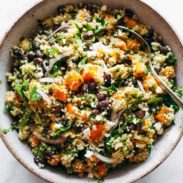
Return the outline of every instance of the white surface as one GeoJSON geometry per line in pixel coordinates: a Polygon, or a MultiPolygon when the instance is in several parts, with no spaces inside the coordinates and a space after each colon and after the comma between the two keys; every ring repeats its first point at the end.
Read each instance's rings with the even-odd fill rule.
{"type": "MultiPolygon", "coordinates": [[[[183,183],[183,167],[182,169],[183,161],[183,140],[182,139],[174,151],[164,163],[158,168],[150,174],[138,182],[139,183],[183,183]]],[[[45,183],[45,182],[36,177],[26,170],[23,166],[18,163],[15,159],[8,151],[0,139],[0,183],[45,183]]],[[[182,22],[183,14],[182,9],[183,5],[183,1],[179,0],[170,1],[164,0],[144,0],[144,2],[148,3],[154,8],[161,12],[161,13],[176,29],[179,34],[183,40],[183,20],[182,22]]],[[[34,3],[38,0],[0,0],[0,5],[1,3],[0,10],[0,37],[4,34],[17,17],[25,11],[25,9],[28,9],[29,5],[34,3]]]]}

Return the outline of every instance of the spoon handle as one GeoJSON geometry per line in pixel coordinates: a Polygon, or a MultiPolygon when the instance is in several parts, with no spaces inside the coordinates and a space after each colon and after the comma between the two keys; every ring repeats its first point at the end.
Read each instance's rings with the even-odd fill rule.
{"type": "Polygon", "coordinates": [[[154,76],[156,79],[166,91],[173,99],[176,104],[183,110],[183,103],[182,99],[178,96],[177,97],[177,93],[176,95],[175,92],[169,87],[167,85],[157,74],[154,69],[151,63],[150,64],[151,71],[154,76]]]}

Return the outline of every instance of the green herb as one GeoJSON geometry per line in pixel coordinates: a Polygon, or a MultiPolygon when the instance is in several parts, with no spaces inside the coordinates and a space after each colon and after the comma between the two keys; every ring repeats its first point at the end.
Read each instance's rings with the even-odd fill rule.
{"type": "Polygon", "coordinates": [[[10,127],[2,130],[3,134],[6,134],[13,130],[12,127],[10,127]]]}
{"type": "Polygon", "coordinates": [[[64,132],[70,129],[72,127],[70,126],[64,126],[66,127],[62,127],[57,130],[52,136],[53,138],[57,138],[64,132]]]}
{"type": "Polygon", "coordinates": [[[33,113],[30,109],[26,108],[25,111],[25,112],[19,121],[19,125],[20,127],[24,127],[28,122],[29,120],[30,122],[30,117],[31,117],[33,113]]]}
{"type": "Polygon", "coordinates": [[[92,26],[91,25],[87,23],[86,26],[87,31],[88,31],[92,30],[92,26]]]}
{"type": "Polygon", "coordinates": [[[169,107],[173,107],[173,108],[175,111],[176,113],[179,109],[179,108],[172,98],[171,96],[167,95],[164,97],[164,101],[163,101],[165,105],[169,107]]]}
{"type": "Polygon", "coordinates": [[[81,69],[86,63],[88,59],[87,55],[86,57],[85,57],[79,62],[78,67],[81,69]]]}
{"type": "Polygon", "coordinates": [[[163,97],[155,97],[151,99],[146,103],[151,104],[156,104],[163,101],[163,97]]]}
{"type": "Polygon", "coordinates": [[[117,92],[118,90],[118,88],[112,84],[110,87],[103,87],[103,91],[107,92],[108,93],[112,91],[117,92]]]}
{"type": "Polygon", "coordinates": [[[16,129],[16,128],[15,124],[11,124],[8,128],[3,129],[2,132],[4,134],[6,134],[16,129]]]}
{"type": "Polygon", "coordinates": [[[22,86],[23,90],[28,91],[29,89],[29,84],[30,82],[28,80],[24,80],[22,84],[22,86]]]}
{"type": "Polygon", "coordinates": [[[35,159],[39,166],[40,164],[42,168],[43,167],[45,166],[44,161],[45,152],[48,148],[48,146],[44,143],[39,144],[36,148],[35,147],[32,151],[35,157],[35,159]]]}
{"type": "Polygon", "coordinates": [[[105,24],[105,19],[101,19],[100,22],[103,27],[105,24]]]}
{"type": "Polygon", "coordinates": [[[175,63],[177,59],[176,58],[176,57],[171,54],[166,60],[167,64],[170,64],[171,65],[175,63]]]}
{"type": "Polygon", "coordinates": [[[104,180],[103,179],[99,179],[98,181],[97,179],[97,183],[104,183],[104,180]]]}
{"type": "Polygon", "coordinates": [[[15,86],[15,89],[21,99],[24,99],[25,98],[25,94],[24,96],[22,85],[19,84],[15,86]]]}
{"type": "Polygon", "coordinates": [[[179,97],[182,97],[183,95],[183,88],[180,88],[175,86],[174,85],[173,90],[179,97]]]}
{"type": "Polygon", "coordinates": [[[73,24],[75,25],[78,31],[77,34],[77,36],[81,38],[82,29],[77,23],[73,24]]]}
{"type": "Polygon", "coordinates": [[[2,82],[2,80],[0,80],[0,85],[2,82]]]}
{"type": "Polygon", "coordinates": [[[94,30],[94,34],[96,35],[100,35],[104,33],[104,28],[102,26],[102,28],[97,26],[96,30],[94,30]]]}
{"type": "Polygon", "coordinates": [[[11,108],[12,110],[12,105],[6,105],[4,108],[5,111],[10,112],[11,108]]]}
{"type": "Polygon", "coordinates": [[[30,100],[34,102],[35,101],[40,100],[42,98],[37,92],[37,88],[38,87],[34,86],[30,93],[30,100]]]}
{"type": "Polygon", "coordinates": [[[63,58],[57,61],[52,67],[50,71],[50,72],[53,76],[57,71],[58,73],[58,71],[62,66],[63,63],[67,61],[65,60],[69,57],[63,57],[63,58]]]}
{"type": "Polygon", "coordinates": [[[54,57],[58,55],[59,53],[59,52],[58,48],[54,47],[51,47],[51,48],[47,50],[46,54],[50,57],[54,57]]]}

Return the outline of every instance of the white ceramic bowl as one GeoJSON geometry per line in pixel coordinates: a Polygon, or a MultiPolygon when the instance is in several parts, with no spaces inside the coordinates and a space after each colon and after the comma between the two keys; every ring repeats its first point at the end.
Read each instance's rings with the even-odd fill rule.
{"type": "MultiPolygon", "coordinates": [[[[5,76],[6,72],[10,70],[11,66],[11,61],[9,51],[12,46],[17,44],[22,36],[28,36],[34,31],[36,31],[36,23],[37,19],[42,19],[52,14],[58,6],[62,4],[79,2],[81,0],[44,0],[32,8],[18,20],[5,37],[0,48],[0,79],[2,82],[0,89],[1,98],[0,107],[0,127],[3,128],[7,127],[11,123],[11,119],[9,115],[3,111],[5,98],[5,93],[7,89],[6,77],[5,76]]],[[[183,112],[181,110],[176,114],[175,125],[168,129],[165,134],[161,137],[155,145],[149,158],[143,163],[122,168],[112,172],[105,178],[105,183],[121,182],[122,183],[132,182],[141,178],[150,172],[154,169],[167,158],[181,138],[183,130],[183,112]]],[[[183,66],[182,62],[183,56],[183,48],[181,42],[172,28],[158,13],[142,2],[138,0],[112,0],[114,1],[106,0],[83,1],[85,2],[91,2],[101,4],[105,4],[111,7],[119,8],[122,7],[127,7],[133,10],[138,16],[141,21],[148,25],[152,26],[155,30],[161,34],[167,44],[170,45],[178,59],[176,72],[177,74],[177,82],[178,86],[183,86],[183,79],[180,78],[183,76],[183,66]]],[[[74,176],[70,176],[62,171],[56,171],[47,168],[43,169],[39,169],[33,161],[33,156],[29,148],[24,144],[18,140],[18,136],[16,132],[12,132],[7,135],[3,135],[2,139],[7,147],[10,151],[20,163],[32,172],[47,181],[57,183],[72,183],[70,182],[81,183],[90,180],[86,178],[81,178],[74,176]]]]}

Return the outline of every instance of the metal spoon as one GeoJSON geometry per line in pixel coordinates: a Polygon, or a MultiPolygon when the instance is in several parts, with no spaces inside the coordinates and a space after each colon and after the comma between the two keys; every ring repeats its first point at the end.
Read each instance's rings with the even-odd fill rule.
{"type": "Polygon", "coordinates": [[[123,30],[127,31],[131,33],[136,37],[143,43],[146,48],[145,51],[149,59],[148,58],[149,65],[151,72],[160,85],[161,85],[172,98],[177,105],[182,109],[183,109],[183,102],[179,96],[177,96],[177,94],[169,87],[167,85],[158,75],[154,69],[153,64],[152,66],[152,61],[151,50],[149,45],[144,39],[144,38],[134,31],[126,27],[122,26],[119,26],[117,27],[123,30]]]}

